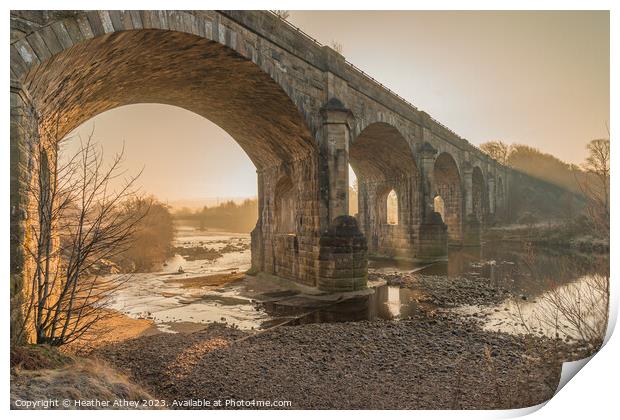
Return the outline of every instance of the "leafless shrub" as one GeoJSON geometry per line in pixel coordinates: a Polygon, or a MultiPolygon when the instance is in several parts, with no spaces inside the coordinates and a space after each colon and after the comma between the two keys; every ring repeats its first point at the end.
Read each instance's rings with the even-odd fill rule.
{"type": "Polygon", "coordinates": [[[286,20],[290,17],[290,12],[287,10],[272,10],[273,13],[281,19],[286,20]]]}
{"type": "MultiPolygon", "coordinates": [[[[513,318],[522,328],[525,333],[530,334],[540,333],[547,336],[580,343],[588,347],[591,352],[599,349],[603,342],[607,328],[609,312],[609,275],[606,269],[580,277],[578,280],[561,285],[536,270],[534,264],[535,254],[532,247],[528,244],[523,260],[523,264],[530,272],[532,280],[546,285],[546,291],[536,298],[536,304],[522,301],[518,299],[514,301],[513,318]]],[[[562,266],[567,273],[577,271],[576,267],[562,266]]],[[[563,273],[555,273],[561,278],[569,277],[563,273]]]]}
{"type": "Polygon", "coordinates": [[[530,316],[529,323],[537,326],[544,331],[551,332],[557,338],[564,338],[568,340],[576,340],[585,344],[593,351],[598,350],[602,344],[604,339],[608,321],[609,283],[609,277],[601,274],[593,274],[573,283],[559,287],[554,287],[539,297],[537,307],[530,316]]]}
{"type": "Polygon", "coordinates": [[[587,149],[589,154],[585,162],[582,166],[586,174],[582,182],[578,180],[578,184],[587,201],[586,209],[586,213],[591,224],[597,234],[604,238],[609,239],[610,219],[610,139],[596,139],[587,144],[587,149]]]}
{"type": "Polygon", "coordinates": [[[127,177],[122,169],[123,152],[117,154],[108,167],[104,166],[102,151],[92,142],[92,134],[84,141],[80,138],[80,149],[64,163],[59,162],[57,152],[61,141],[51,141],[51,145],[46,148],[39,141],[35,155],[35,171],[29,192],[35,217],[30,227],[31,240],[26,242],[26,254],[34,265],[31,278],[27,280],[26,298],[24,304],[24,317],[20,335],[32,335],[36,344],[62,345],[72,342],[86,333],[110,312],[100,310],[107,305],[112,294],[126,281],[126,277],[99,277],[92,269],[101,260],[110,258],[129,247],[138,223],[148,211],[138,215],[119,211],[119,206],[126,200],[136,196],[135,182],[139,175],[127,177]],[[120,177],[125,180],[118,190],[111,190],[110,181],[120,177]]]}
{"type": "Polygon", "coordinates": [[[340,42],[333,40],[332,40],[330,44],[330,46],[333,50],[342,55],[343,53],[343,46],[340,42]]]}

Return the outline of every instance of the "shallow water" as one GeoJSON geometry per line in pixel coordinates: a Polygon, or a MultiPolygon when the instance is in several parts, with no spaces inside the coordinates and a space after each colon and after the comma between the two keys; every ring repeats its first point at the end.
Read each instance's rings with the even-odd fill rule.
{"type": "Polygon", "coordinates": [[[592,274],[583,276],[566,284],[555,286],[550,286],[548,290],[530,299],[525,296],[510,298],[495,306],[485,306],[465,305],[455,309],[457,313],[465,315],[480,314],[485,318],[483,328],[487,330],[505,332],[513,334],[531,334],[567,340],[580,339],[590,341],[605,334],[608,310],[607,306],[608,298],[608,279],[598,274],[592,274]]]}
{"type": "MultiPolygon", "coordinates": [[[[472,279],[500,293],[504,293],[508,296],[499,303],[475,304],[464,304],[451,309],[455,313],[481,320],[485,330],[504,332],[512,334],[531,334],[568,340],[580,339],[591,340],[605,332],[608,309],[609,259],[607,255],[577,253],[558,250],[523,248],[501,244],[489,244],[479,248],[451,249],[447,262],[433,264],[419,271],[422,275],[472,279]]],[[[392,273],[411,272],[411,264],[394,264],[392,273]]],[[[380,262],[381,272],[391,273],[385,262],[380,262]]]]}
{"type": "MultiPolygon", "coordinates": [[[[226,322],[237,325],[241,328],[248,329],[259,326],[271,318],[263,311],[257,311],[251,299],[241,296],[238,284],[229,284],[224,289],[208,290],[198,287],[183,287],[179,280],[214,274],[242,272],[250,268],[250,249],[243,251],[226,253],[215,261],[203,260],[188,261],[178,254],[169,259],[158,272],[133,274],[120,290],[116,292],[111,303],[111,308],[134,318],[145,318],[154,320],[159,330],[173,332],[172,324],[180,322],[204,323],[215,322],[226,322]]],[[[191,228],[183,227],[178,230],[174,246],[200,246],[218,249],[223,248],[227,242],[249,244],[250,240],[249,235],[198,231],[191,228]]]]}
{"type": "MultiPolygon", "coordinates": [[[[557,253],[542,250],[518,249],[495,245],[478,248],[450,249],[448,262],[422,265],[400,261],[371,261],[369,265],[374,292],[336,302],[309,297],[282,284],[265,279],[247,276],[242,280],[215,286],[184,286],[179,280],[214,274],[243,272],[250,268],[250,250],[229,252],[214,261],[202,260],[188,261],[178,254],[169,259],[159,272],[134,274],[124,287],[115,294],[111,307],[131,317],[152,319],[160,331],[173,332],[181,330],[180,325],[190,323],[199,325],[214,322],[224,322],[235,325],[242,329],[262,329],[283,323],[292,324],[387,319],[405,319],[420,311],[431,312],[438,309],[435,303],[429,302],[424,290],[384,281],[402,276],[425,276],[430,283],[434,279],[465,278],[505,293],[510,297],[498,304],[462,305],[449,309],[465,316],[475,315],[484,320],[484,328],[516,334],[530,332],[553,336],[559,331],[540,314],[549,312],[550,297],[565,297],[565,301],[579,297],[584,301],[585,291],[592,293],[591,279],[608,272],[608,259],[589,255],[557,253]]],[[[180,227],[174,245],[178,247],[202,247],[220,249],[231,243],[249,245],[250,237],[246,234],[199,231],[190,227],[180,227]]],[[[601,322],[601,303],[590,305],[592,314],[584,315],[593,326],[601,322]]],[[[568,327],[562,329],[561,337],[579,335],[568,327]]],[[[603,299],[599,296],[591,299],[603,299]]]]}

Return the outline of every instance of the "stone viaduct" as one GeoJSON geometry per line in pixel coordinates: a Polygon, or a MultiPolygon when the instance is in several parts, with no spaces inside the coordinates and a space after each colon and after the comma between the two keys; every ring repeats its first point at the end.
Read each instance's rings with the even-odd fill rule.
{"type": "Polygon", "coordinates": [[[487,156],[474,146],[346,61],[342,55],[319,43],[269,12],[221,11],[15,11],[11,13],[11,221],[13,290],[17,290],[29,267],[22,247],[28,239],[29,201],[27,184],[32,181],[34,145],[48,145],[90,118],[112,108],[135,103],[159,103],[179,106],[209,119],[231,134],[257,167],[259,215],[252,237],[252,269],[330,291],[350,291],[366,287],[368,255],[428,261],[447,257],[448,244],[479,245],[481,226],[504,215],[513,172],[487,156]],[[359,180],[359,214],[349,217],[349,163],[359,180]],[[387,195],[393,190],[398,202],[398,223],[387,223],[387,195]]]}

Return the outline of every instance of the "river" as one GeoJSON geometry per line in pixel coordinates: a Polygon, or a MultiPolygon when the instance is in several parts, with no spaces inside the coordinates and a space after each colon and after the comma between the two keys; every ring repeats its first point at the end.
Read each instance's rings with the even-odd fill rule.
{"type": "Polygon", "coordinates": [[[460,315],[479,319],[485,329],[507,332],[513,334],[529,333],[571,339],[600,328],[605,321],[609,263],[608,256],[592,255],[492,244],[476,248],[450,249],[448,262],[422,265],[407,262],[373,261],[369,263],[369,292],[337,301],[322,295],[315,295],[277,280],[240,275],[250,268],[249,234],[201,231],[188,226],[179,226],[174,247],[201,247],[225,251],[220,257],[210,260],[186,258],[178,254],[168,260],[158,272],[136,273],[113,296],[111,308],[133,318],[151,319],[159,331],[173,333],[197,330],[212,322],[224,322],[242,329],[265,329],[275,325],[321,322],[336,322],[381,319],[406,319],[417,311],[451,311],[460,315]],[[576,306],[582,320],[573,319],[576,306]]]}

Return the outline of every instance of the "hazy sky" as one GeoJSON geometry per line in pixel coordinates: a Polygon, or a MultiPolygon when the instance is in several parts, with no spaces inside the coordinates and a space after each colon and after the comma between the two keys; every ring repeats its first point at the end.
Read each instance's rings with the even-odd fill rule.
{"type": "MultiPolygon", "coordinates": [[[[73,135],[88,136],[94,127],[94,138],[102,147],[105,156],[112,156],[124,148],[125,166],[132,174],[144,169],[138,181],[143,190],[168,200],[226,197],[251,197],[257,195],[256,169],[241,147],[222,129],[204,118],[184,109],[167,105],[153,104],[138,104],[117,108],[99,115],[83,124],[73,135]]],[[[79,143],[71,141],[66,143],[67,156],[71,154],[72,148],[79,143]]]]}
{"type": "MultiPolygon", "coordinates": [[[[292,12],[289,21],[326,45],[335,40],[343,46],[343,53],[347,59],[474,144],[496,139],[529,144],[569,162],[582,163],[585,153],[585,144],[593,138],[608,137],[605,125],[609,118],[609,17],[608,12],[292,12]]],[[[101,114],[83,125],[78,131],[86,134],[96,124],[96,137],[108,153],[118,150],[125,141],[127,167],[146,169],[141,179],[144,189],[166,199],[254,196],[256,192],[255,168],[239,146],[223,131],[205,119],[179,108],[152,104],[123,107],[101,114]]]]}

